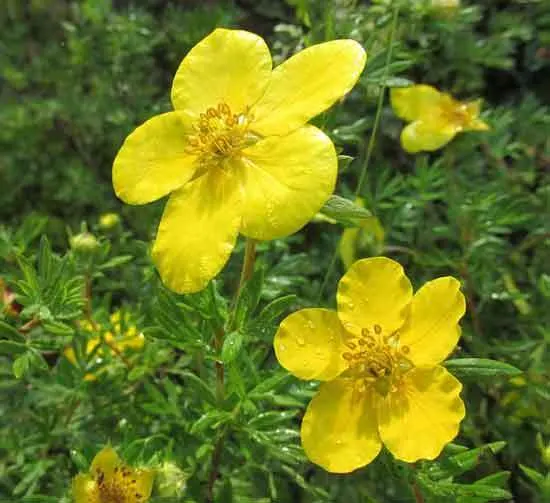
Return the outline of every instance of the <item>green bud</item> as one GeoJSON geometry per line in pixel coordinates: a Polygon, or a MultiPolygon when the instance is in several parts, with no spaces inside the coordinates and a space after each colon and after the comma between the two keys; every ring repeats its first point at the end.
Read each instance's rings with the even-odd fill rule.
{"type": "Polygon", "coordinates": [[[105,213],[100,216],[99,221],[99,227],[104,230],[110,230],[114,228],[119,225],[121,220],[119,215],[116,213],[105,213]]]}
{"type": "Polygon", "coordinates": [[[82,233],[75,235],[70,238],[70,245],[73,250],[77,252],[88,253],[92,253],[98,249],[99,243],[96,237],[92,234],[88,232],[82,232],[82,233]]]}
{"type": "Polygon", "coordinates": [[[177,497],[183,495],[186,488],[186,482],[189,475],[182,470],[174,463],[170,461],[166,461],[161,467],[157,469],[156,475],[156,479],[158,494],[162,497],[177,497]]]}

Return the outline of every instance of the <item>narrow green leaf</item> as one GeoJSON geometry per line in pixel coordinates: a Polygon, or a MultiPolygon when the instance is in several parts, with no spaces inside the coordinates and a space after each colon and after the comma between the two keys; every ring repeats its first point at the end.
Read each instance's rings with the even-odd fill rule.
{"type": "Polygon", "coordinates": [[[325,216],[334,220],[342,225],[351,226],[358,226],[366,219],[372,217],[372,213],[352,201],[339,196],[333,195],[325,204],[321,209],[320,213],[325,216]]]}
{"type": "Polygon", "coordinates": [[[0,354],[19,354],[24,353],[27,349],[26,344],[12,341],[0,340],[0,354]]]}
{"type": "Polygon", "coordinates": [[[521,374],[521,370],[507,363],[489,359],[465,358],[463,359],[455,359],[446,361],[443,365],[458,378],[469,379],[491,378],[498,377],[509,377],[521,374]]]}
{"type": "Polygon", "coordinates": [[[25,341],[25,337],[17,329],[5,322],[0,320],[0,335],[14,341],[25,341]]]}
{"type": "Polygon", "coordinates": [[[239,353],[242,348],[243,342],[243,334],[238,331],[228,333],[224,339],[221,354],[221,358],[224,363],[229,363],[233,361],[237,357],[239,353]]]}

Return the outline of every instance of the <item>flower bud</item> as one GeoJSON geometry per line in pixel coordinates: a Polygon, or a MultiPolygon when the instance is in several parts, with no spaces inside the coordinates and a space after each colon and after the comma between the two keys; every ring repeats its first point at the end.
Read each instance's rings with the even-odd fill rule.
{"type": "Polygon", "coordinates": [[[461,6],[460,5],[460,0],[432,0],[432,7],[439,9],[456,9],[461,6]]]}
{"type": "Polygon", "coordinates": [[[186,481],[189,476],[174,463],[170,461],[165,461],[161,467],[157,469],[156,476],[157,489],[158,493],[161,497],[178,497],[184,494],[186,486],[186,481]]]}
{"type": "Polygon", "coordinates": [[[110,230],[114,228],[119,225],[121,220],[119,215],[116,213],[110,212],[112,213],[106,213],[101,215],[99,219],[99,227],[103,230],[110,230]]]}
{"type": "Polygon", "coordinates": [[[86,253],[93,253],[99,247],[99,243],[96,237],[92,234],[88,232],[82,232],[82,233],[75,235],[70,238],[70,245],[73,250],[77,252],[86,253]]]}

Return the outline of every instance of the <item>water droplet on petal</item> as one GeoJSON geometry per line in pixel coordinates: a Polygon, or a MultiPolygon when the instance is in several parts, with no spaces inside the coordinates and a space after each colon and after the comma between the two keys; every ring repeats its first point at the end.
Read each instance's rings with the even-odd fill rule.
{"type": "Polygon", "coordinates": [[[304,346],[306,343],[305,339],[301,336],[298,336],[296,339],[297,344],[300,346],[304,346]]]}

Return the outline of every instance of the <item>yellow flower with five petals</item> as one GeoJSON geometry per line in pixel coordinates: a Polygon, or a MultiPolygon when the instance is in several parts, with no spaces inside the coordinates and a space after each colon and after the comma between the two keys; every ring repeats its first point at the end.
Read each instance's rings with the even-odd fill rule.
{"type": "Polygon", "coordinates": [[[112,447],[107,446],[98,453],[92,462],[89,474],[79,474],[73,479],[72,490],[75,503],[144,503],[149,500],[152,489],[154,474],[153,470],[132,468],[124,464],[112,447]]]}
{"type": "Polygon", "coordinates": [[[376,257],[357,261],[340,280],[337,296],[338,312],[326,309],[303,309],[288,316],[281,324],[274,341],[275,353],[280,363],[298,378],[324,381],[308,406],[301,427],[302,444],[309,459],[331,472],[348,473],[369,463],[378,455],[383,443],[396,458],[409,462],[437,457],[445,445],[455,437],[465,413],[464,405],[459,395],[462,387],[459,381],[440,365],[455,346],[460,336],[459,320],[465,312],[465,301],[458,281],[451,277],[442,277],[426,283],[413,297],[411,284],[399,263],[384,257],[376,257]]]}
{"type": "Polygon", "coordinates": [[[456,134],[465,131],[484,131],[489,129],[488,125],[479,118],[481,104],[481,100],[464,103],[456,100],[447,93],[443,93],[428,85],[415,85],[410,87],[400,88],[393,88],[390,93],[391,104],[396,115],[410,123],[403,130],[401,134],[401,144],[406,151],[412,153],[423,151],[433,151],[442,147],[452,140],[456,134]]]}
{"type": "Polygon", "coordinates": [[[243,30],[216,29],[193,48],[183,60],[174,78],[171,94],[174,111],[152,117],[128,136],[117,155],[113,167],[113,183],[117,196],[129,204],[145,204],[170,194],[158,231],[152,253],[163,282],[176,293],[200,291],[223,267],[234,247],[238,233],[257,240],[268,240],[292,234],[305,225],[322,206],[334,189],[337,171],[337,157],[331,140],[320,130],[306,123],[351,90],[364,67],[366,55],[361,46],[353,40],[336,40],[312,46],[298,53],[274,69],[268,47],[261,37],[243,30]]]}

